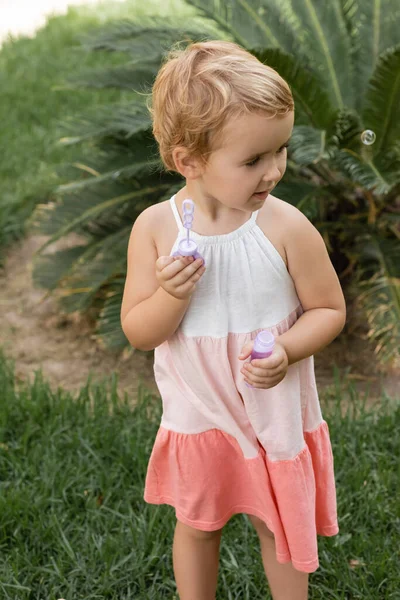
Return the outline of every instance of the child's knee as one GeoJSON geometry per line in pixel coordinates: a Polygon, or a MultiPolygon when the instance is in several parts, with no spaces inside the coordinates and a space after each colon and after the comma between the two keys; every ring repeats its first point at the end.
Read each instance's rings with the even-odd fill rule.
{"type": "Polygon", "coordinates": [[[217,530],[211,531],[205,531],[198,529],[192,527],[185,524],[178,520],[177,519],[176,527],[179,531],[179,532],[189,536],[194,539],[199,540],[209,540],[220,539],[222,534],[222,528],[217,530]]]}

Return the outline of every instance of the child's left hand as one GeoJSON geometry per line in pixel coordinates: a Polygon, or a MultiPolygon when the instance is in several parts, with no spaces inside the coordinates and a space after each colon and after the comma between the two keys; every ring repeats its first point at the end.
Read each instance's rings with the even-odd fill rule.
{"type": "MultiPolygon", "coordinates": [[[[260,359],[254,359],[249,363],[244,364],[241,371],[244,376],[247,383],[255,388],[266,389],[272,388],[282,381],[286,375],[288,368],[288,357],[283,345],[276,341],[273,353],[269,357],[260,359]]],[[[250,356],[254,345],[254,341],[246,343],[242,350],[238,360],[245,360],[250,356]]]]}

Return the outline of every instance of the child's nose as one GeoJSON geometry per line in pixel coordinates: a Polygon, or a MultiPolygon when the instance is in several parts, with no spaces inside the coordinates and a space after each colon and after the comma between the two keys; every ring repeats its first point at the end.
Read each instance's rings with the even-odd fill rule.
{"type": "Polygon", "coordinates": [[[273,183],[279,181],[281,178],[281,172],[276,164],[276,163],[269,165],[263,177],[263,181],[273,183]]]}

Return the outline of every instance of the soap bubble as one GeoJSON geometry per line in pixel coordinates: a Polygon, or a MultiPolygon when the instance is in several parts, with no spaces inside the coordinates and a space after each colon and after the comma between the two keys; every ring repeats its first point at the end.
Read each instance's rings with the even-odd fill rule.
{"type": "Polygon", "coordinates": [[[361,140],[363,144],[367,145],[371,145],[375,142],[376,138],[376,135],[374,131],[370,130],[366,130],[362,132],[361,136],[361,140]]]}

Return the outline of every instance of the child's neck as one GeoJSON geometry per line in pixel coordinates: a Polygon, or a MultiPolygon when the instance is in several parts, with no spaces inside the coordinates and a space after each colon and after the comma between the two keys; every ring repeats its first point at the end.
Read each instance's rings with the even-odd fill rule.
{"type": "Polygon", "coordinates": [[[251,211],[243,211],[225,206],[221,203],[213,198],[205,195],[198,189],[193,189],[193,186],[187,185],[177,193],[175,198],[178,209],[182,216],[182,204],[184,200],[189,198],[193,200],[195,204],[194,222],[203,226],[213,228],[223,228],[232,230],[240,226],[248,220],[251,215],[251,211]]]}

